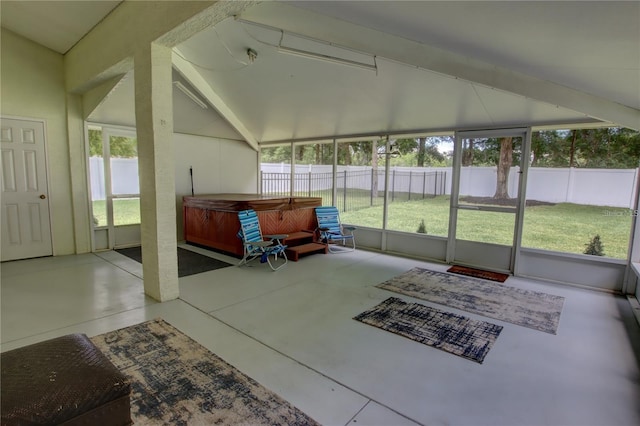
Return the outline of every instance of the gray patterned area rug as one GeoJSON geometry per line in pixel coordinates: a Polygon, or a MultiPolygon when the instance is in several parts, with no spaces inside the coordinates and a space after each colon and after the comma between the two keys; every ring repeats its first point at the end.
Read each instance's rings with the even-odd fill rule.
{"type": "Polygon", "coordinates": [[[564,301],[564,297],[507,286],[503,284],[459,275],[433,271],[421,268],[414,268],[406,272],[376,286],[380,288],[462,310],[552,334],[556,334],[564,301]]]}
{"type": "Polygon", "coordinates": [[[318,423],[274,393],[242,373],[172,326],[161,319],[157,319],[93,337],[92,341],[131,381],[131,415],[135,424],[148,425],[215,425],[247,424],[256,425],[317,425],[318,423]]]}
{"type": "Polygon", "coordinates": [[[415,303],[408,303],[392,296],[371,309],[363,312],[352,319],[398,334],[424,344],[429,345],[477,362],[482,363],[488,352],[504,327],[483,321],[474,320],[463,316],[415,303]]]}

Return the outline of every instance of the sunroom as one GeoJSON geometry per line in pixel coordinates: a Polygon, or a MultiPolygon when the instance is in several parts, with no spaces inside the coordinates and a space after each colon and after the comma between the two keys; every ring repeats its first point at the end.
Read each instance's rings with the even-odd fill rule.
{"type": "MultiPolygon", "coordinates": [[[[1,97],[2,117],[2,353],[70,333],[84,333],[93,340],[165,320],[186,337],[233,367],[322,424],[424,424],[639,425],[637,265],[640,259],[637,219],[640,98],[639,60],[640,6],[637,2],[429,2],[2,1],[1,97]],[[356,227],[356,250],[343,254],[314,254],[273,272],[263,263],[235,267],[239,259],[184,243],[182,197],[200,194],[254,194],[277,197],[313,197],[338,208],[343,222],[356,227]],[[438,333],[467,320],[494,334],[489,357],[464,357],[360,320],[393,298],[393,292],[450,320],[420,321],[438,333]],[[457,280],[455,302],[469,302],[484,286],[493,289],[485,303],[450,304],[390,290],[389,281],[400,281],[418,269],[457,280]],[[176,274],[176,247],[228,262],[225,267],[188,276],[176,274]],[[500,314],[517,312],[520,323],[476,308],[495,305],[494,289],[529,294],[524,305],[500,299],[500,314]],[[506,283],[494,283],[446,273],[452,264],[508,274],[506,283]],[[553,328],[527,327],[533,306],[551,299],[553,328]],[[142,244],[144,263],[115,252],[142,244]],[[13,152],[14,134],[26,148],[13,152]],[[22,236],[37,236],[21,247],[22,236]]],[[[181,349],[162,359],[138,343],[163,337],[144,331],[129,335],[139,348],[130,369],[152,368],[151,397],[132,401],[139,406],[152,400],[185,418],[197,411],[217,415],[209,403],[221,394],[226,401],[246,401],[211,390],[206,398],[184,378],[197,369],[183,364],[180,354],[199,362],[206,358],[181,349]],[[175,403],[175,395],[198,406],[195,412],[175,403]],[[167,365],[173,372],[156,374],[167,365]]],[[[215,370],[204,382],[229,384],[228,375],[215,370]]],[[[227,421],[222,423],[277,424],[268,420],[227,421]]]]}
{"type": "Polygon", "coordinates": [[[65,55],[65,78],[70,91],[80,99],[84,143],[76,143],[86,160],[86,173],[70,170],[74,186],[86,181],[90,211],[76,204],[76,229],[89,226],[87,249],[95,251],[145,243],[139,217],[161,215],[157,206],[146,214],[138,201],[148,191],[163,192],[164,203],[175,203],[176,242],[182,237],[181,197],[194,193],[250,193],[321,196],[324,204],[339,206],[344,221],[358,227],[358,248],[487,269],[516,275],[635,295],[635,262],[640,260],[636,239],[638,132],[640,99],[638,95],[637,4],[624,2],[605,7],[601,3],[538,5],[533,2],[511,5],[489,2],[298,2],[184,7],[181,27],[157,29],[153,7],[124,3],[116,7],[101,23],[65,55]],[[107,37],[128,16],[149,15],[141,30],[156,42],[150,51],[107,37]],[[147,108],[172,118],[171,146],[152,143],[161,129],[141,128],[147,108]],[[170,195],[156,185],[161,168],[176,170],[170,195]],[[157,164],[140,168],[140,186],[136,180],[138,147],[142,156],[157,155],[157,164]],[[601,249],[595,254],[585,254],[595,243],[601,249]]]}

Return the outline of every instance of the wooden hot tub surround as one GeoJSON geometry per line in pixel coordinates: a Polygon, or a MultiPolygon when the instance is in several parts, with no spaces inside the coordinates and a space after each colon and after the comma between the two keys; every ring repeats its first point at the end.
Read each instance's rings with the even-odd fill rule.
{"type": "Polygon", "coordinates": [[[322,197],[294,197],[272,196],[256,194],[208,194],[183,197],[184,239],[188,242],[198,244],[228,253],[241,258],[243,253],[242,241],[236,236],[240,228],[237,212],[242,210],[251,209],[255,210],[258,216],[263,235],[276,234],[292,234],[302,231],[314,231],[317,226],[314,208],[322,205],[322,197]]]}

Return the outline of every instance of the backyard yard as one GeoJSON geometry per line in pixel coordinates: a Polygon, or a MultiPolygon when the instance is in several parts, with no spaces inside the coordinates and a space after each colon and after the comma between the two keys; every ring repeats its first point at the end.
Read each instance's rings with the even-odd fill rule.
{"type": "MultiPolygon", "coordinates": [[[[533,248],[572,253],[583,253],[588,243],[595,235],[599,235],[602,242],[605,256],[622,259],[626,259],[633,212],[629,209],[598,206],[591,206],[567,203],[560,203],[553,205],[532,206],[525,209],[522,246],[533,248]]],[[[430,198],[407,201],[397,200],[389,204],[388,215],[388,230],[416,233],[423,220],[426,234],[447,237],[449,218],[449,196],[443,195],[430,198]]],[[[459,216],[457,238],[508,245],[512,245],[513,239],[514,215],[506,213],[461,211],[459,216]]],[[[373,200],[381,205],[371,207],[364,207],[370,201],[367,196],[366,202],[358,203],[362,207],[340,212],[342,222],[364,227],[380,228],[382,224],[383,210],[381,200],[373,200]]],[[[139,199],[114,199],[114,224],[119,225],[140,223],[139,199]]],[[[94,222],[101,226],[105,226],[107,222],[105,201],[94,201],[94,222]]]]}
{"type": "MultiPolygon", "coordinates": [[[[572,253],[583,253],[588,243],[595,235],[599,235],[604,247],[604,254],[609,257],[626,259],[627,255],[632,213],[629,209],[562,203],[552,205],[544,205],[525,208],[522,246],[533,248],[572,253]]],[[[387,229],[415,233],[424,219],[426,234],[446,237],[448,233],[449,213],[449,196],[439,196],[422,200],[395,202],[389,204],[387,229]]],[[[501,213],[461,211],[458,223],[457,238],[470,240],[512,245],[513,239],[514,215],[501,213]]],[[[379,227],[382,222],[382,205],[353,211],[341,213],[341,219],[345,223],[369,227],[379,227]]]]}

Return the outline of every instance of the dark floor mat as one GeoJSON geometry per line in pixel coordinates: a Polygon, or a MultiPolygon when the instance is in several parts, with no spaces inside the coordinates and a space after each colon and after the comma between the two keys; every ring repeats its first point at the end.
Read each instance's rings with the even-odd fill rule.
{"type": "MultiPolygon", "coordinates": [[[[178,276],[182,277],[231,266],[229,263],[178,247],[177,249],[178,261],[178,276]]],[[[118,249],[116,251],[142,264],[142,259],[141,246],[118,249]]]]}
{"type": "Polygon", "coordinates": [[[489,280],[498,282],[502,282],[506,281],[509,277],[509,275],[496,272],[466,267],[464,266],[455,265],[447,270],[447,272],[470,276],[489,280]]]}

